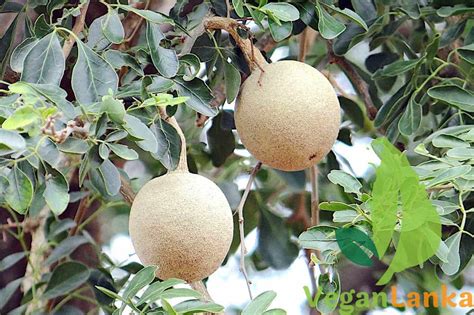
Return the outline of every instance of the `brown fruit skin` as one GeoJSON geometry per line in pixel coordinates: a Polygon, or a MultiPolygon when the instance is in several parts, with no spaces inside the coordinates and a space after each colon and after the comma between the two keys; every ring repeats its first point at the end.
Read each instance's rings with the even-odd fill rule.
{"type": "Polygon", "coordinates": [[[156,274],[159,279],[178,278],[190,282],[202,280],[214,272],[221,264],[229,250],[233,235],[233,223],[232,212],[225,196],[219,188],[210,180],[202,176],[185,172],[175,172],[150,180],[139,192],[132,205],[129,224],[129,231],[136,253],[144,265],[158,265],[156,274]]]}
{"type": "Polygon", "coordinates": [[[319,162],[329,152],[337,137],[340,123],[340,108],[336,93],[327,79],[319,71],[308,65],[295,61],[281,61],[265,65],[263,74],[258,70],[252,73],[244,83],[236,103],[235,121],[238,133],[243,144],[255,158],[265,164],[277,169],[287,171],[295,171],[307,168],[319,162]]]}

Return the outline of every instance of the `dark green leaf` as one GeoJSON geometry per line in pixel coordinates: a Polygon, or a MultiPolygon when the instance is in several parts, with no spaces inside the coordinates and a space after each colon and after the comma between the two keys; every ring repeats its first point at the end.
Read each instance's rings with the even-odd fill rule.
{"type": "Polygon", "coordinates": [[[355,263],[359,265],[366,266],[371,266],[374,264],[366,251],[370,251],[373,255],[378,256],[377,251],[375,245],[368,235],[356,228],[351,227],[349,228],[341,228],[336,230],[336,239],[339,247],[344,255],[350,260],[355,263]]]}
{"type": "Polygon", "coordinates": [[[244,315],[260,315],[264,313],[269,307],[275,298],[276,297],[276,293],[272,291],[267,291],[262,293],[253,299],[243,310],[241,314],[244,315]]]}
{"type": "Polygon", "coordinates": [[[279,20],[281,21],[288,22],[295,21],[299,19],[299,12],[292,4],[280,2],[278,3],[273,2],[271,3],[266,4],[260,8],[260,10],[275,17],[279,20]]]}
{"type": "Polygon", "coordinates": [[[23,71],[23,67],[24,61],[27,55],[33,47],[35,45],[38,43],[38,39],[34,38],[27,38],[21,43],[15,47],[10,58],[10,67],[16,72],[20,73],[23,71]]]}
{"type": "Polygon", "coordinates": [[[161,298],[161,294],[166,290],[176,285],[185,283],[183,280],[171,278],[172,279],[168,279],[161,282],[158,281],[151,284],[148,287],[142,295],[137,303],[137,307],[143,304],[144,303],[154,302],[161,298]]]}
{"type": "Polygon", "coordinates": [[[260,212],[261,214],[259,225],[258,243],[258,247],[257,249],[263,260],[275,269],[279,270],[288,268],[297,256],[299,251],[297,246],[290,240],[290,233],[283,219],[263,207],[260,212]]]}
{"type": "Polygon", "coordinates": [[[155,136],[157,140],[158,144],[158,150],[151,155],[157,159],[169,170],[174,170],[177,166],[179,159],[181,151],[181,139],[175,128],[164,120],[161,119],[157,121],[157,123],[152,125],[151,129],[155,136]]]}
{"type": "Polygon", "coordinates": [[[125,289],[123,293],[123,297],[127,300],[132,298],[142,289],[149,284],[154,280],[155,276],[156,267],[152,266],[147,266],[138,272],[133,278],[130,282],[125,289]]]}
{"type": "Polygon", "coordinates": [[[198,292],[191,289],[185,288],[172,288],[163,292],[159,297],[163,299],[180,298],[186,297],[195,298],[202,298],[201,294],[198,292]]]}
{"type": "Polygon", "coordinates": [[[87,281],[90,273],[87,267],[81,263],[72,261],[58,265],[53,271],[51,277],[48,282],[47,286],[42,296],[43,299],[51,299],[60,296],[66,295],[73,290],[77,288],[87,281]]]}
{"type": "Polygon", "coordinates": [[[462,110],[469,112],[474,112],[474,96],[468,91],[456,85],[438,85],[429,89],[427,93],[431,97],[438,100],[443,101],[462,110]]]}
{"type": "Polygon", "coordinates": [[[421,105],[417,103],[413,97],[409,101],[406,109],[403,113],[398,123],[398,127],[401,133],[407,136],[413,135],[419,128],[421,124],[422,113],[422,109],[421,105]]]}
{"type": "Polygon", "coordinates": [[[327,5],[323,2],[322,2],[325,6],[345,17],[348,18],[353,21],[367,31],[368,27],[365,21],[355,12],[347,8],[341,9],[333,5],[327,5]]]}
{"type": "Polygon", "coordinates": [[[110,196],[114,196],[118,194],[119,190],[120,190],[121,184],[120,174],[116,167],[111,161],[107,159],[99,166],[98,170],[103,180],[107,192],[110,196]]]}
{"type": "Polygon", "coordinates": [[[78,50],[78,58],[72,72],[71,82],[73,90],[77,100],[81,103],[85,105],[91,104],[95,102],[99,102],[103,96],[108,95],[111,90],[113,94],[117,90],[118,82],[118,77],[111,65],[103,59],[90,48],[80,41],[77,42],[78,50]]]}
{"type": "Polygon", "coordinates": [[[153,153],[158,151],[158,145],[157,140],[154,135],[146,125],[134,116],[127,114],[125,116],[125,123],[124,127],[131,136],[140,140],[136,141],[138,146],[144,150],[153,153]]]}
{"type": "Polygon", "coordinates": [[[316,7],[316,11],[318,15],[318,28],[320,33],[323,38],[328,39],[334,39],[343,32],[346,28],[344,24],[340,22],[323,9],[317,1],[316,7]]]}
{"type": "Polygon", "coordinates": [[[118,44],[123,41],[125,35],[123,27],[117,12],[116,10],[110,9],[107,14],[105,18],[101,21],[102,29],[103,33],[108,40],[113,43],[118,44]]]}
{"type": "Polygon", "coordinates": [[[69,237],[64,240],[55,248],[44,262],[45,265],[48,266],[71,254],[81,245],[85,244],[89,242],[84,236],[76,236],[78,235],[69,237]]]}
{"type": "Polygon", "coordinates": [[[270,32],[274,40],[278,42],[283,40],[290,36],[292,33],[292,28],[293,26],[291,22],[285,22],[278,24],[274,21],[273,20],[269,20],[269,26],[270,32]]]}
{"type": "Polygon", "coordinates": [[[227,62],[224,62],[225,68],[225,77],[226,95],[226,99],[228,104],[232,103],[235,99],[236,98],[240,88],[241,80],[240,72],[231,64],[227,62]]]}
{"type": "Polygon", "coordinates": [[[179,62],[175,50],[171,49],[167,49],[161,46],[161,41],[165,39],[165,38],[159,26],[148,22],[146,30],[146,37],[152,61],[154,65],[160,74],[168,78],[174,77],[177,73],[179,66],[179,62]]]}
{"type": "Polygon", "coordinates": [[[223,165],[228,157],[234,152],[235,148],[235,139],[232,130],[222,128],[222,120],[223,114],[221,113],[212,119],[212,124],[211,128],[207,132],[208,143],[211,154],[211,159],[214,166],[218,167],[223,165]]]}
{"type": "Polygon", "coordinates": [[[33,198],[33,185],[31,181],[27,175],[16,165],[15,165],[8,175],[8,186],[5,193],[5,199],[11,208],[12,208],[20,214],[24,214],[30,205],[33,198]]]}
{"type": "Polygon", "coordinates": [[[474,8],[473,7],[465,6],[467,5],[457,4],[459,5],[449,6],[444,6],[440,8],[437,10],[437,14],[442,17],[446,17],[454,15],[458,15],[471,12],[474,12],[474,8]]]}
{"type": "Polygon", "coordinates": [[[45,181],[46,187],[43,195],[47,204],[51,210],[54,214],[59,215],[63,213],[66,209],[69,203],[70,196],[69,195],[69,190],[68,183],[62,174],[58,172],[56,172],[55,176],[50,178],[45,181]]]}
{"type": "Polygon", "coordinates": [[[44,37],[35,44],[28,53],[25,58],[23,66],[23,70],[21,80],[31,83],[40,83],[59,85],[65,69],[65,61],[63,52],[58,38],[56,32],[52,32],[44,37]]]}
{"type": "Polygon", "coordinates": [[[191,81],[183,81],[179,79],[175,79],[174,82],[176,83],[175,87],[177,91],[179,96],[185,96],[190,98],[186,102],[187,105],[196,111],[202,114],[210,117],[214,117],[218,113],[217,109],[210,106],[210,102],[212,98],[211,92],[208,86],[199,78],[196,78],[191,81]]]}
{"type": "Polygon", "coordinates": [[[458,48],[458,52],[461,57],[467,61],[472,64],[474,64],[474,43],[472,43],[472,44],[458,48]]]}
{"type": "Polygon", "coordinates": [[[191,300],[189,301],[185,301],[178,304],[174,306],[174,309],[179,313],[191,314],[207,312],[216,313],[222,312],[224,309],[223,307],[219,305],[212,302],[201,301],[197,300],[191,300]]]}
{"type": "Polygon", "coordinates": [[[88,144],[85,140],[76,138],[68,137],[65,142],[58,144],[58,147],[60,151],[67,153],[78,154],[82,154],[86,153],[89,149],[89,145],[88,144]]]}
{"type": "Polygon", "coordinates": [[[127,146],[120,144],[116,144],[108,143],[108,147],[118,156],[123,159],[128,160],[135,160],[139,157],[136,151],[127,147],[127,146]]]}
{"type": "Polygon", "coordinates": [[[13,266],[18,262],[24,258],[26,254],[23,252],[16,252],[18,253],[11,254],[3,258],[0,262],[0,272],[2,272],[13,266]]]}
{"type": "Polygon", "coordinates": [[[0,309],[4,309],[3,308],[9,301],[13,295],[17,291],[20,286],[22,282],[23,278],[19,278],[17,279],[12,281],[7,284],[4,288],[0,289],[0,309]]]}
{"type": "Polygon", "coordinates": [[[362,187],[361,183],[354,177],[351,175],[343,171],[339,170],[332,170],[328,175],[328,179],[333,183],[339,185],[345,189],[343,190],[347,193],[351,193],[360,194],[360,190],[362,187]]]}
{"type": "Polygon", "coordinates": [[[143,10],[135,8],[132,6],[119,4],[118,8],[128,11],[132,12],[142,17],[148,21],[157,24],[167,23],[173,25],[175,24],[173,20],[165,15],[161,13],[149,10],[143,10]]]}
{"type": "Polygon", "coordinates": [[[233,6],[235,11],[239,17],[243,17],[245,13],[244,10],[243,4],[243,0],[232,0],[232,6],[233,6]]]}
{"type": "Polygon", "coordinates": [[[406,72],[412,69],[416,66],[419,61],[420,60],[400,60],[386,66],[382,69],[376,71],[373,76],[376,78],[377,77],[386,77],[397,76],[406,72]]]}
{"type": "Polygon", "coordinates": [[[4,155],[15,152],[25,149],[26,145],[24,138],[18,133],[19,132],[2,129],[0,129],[0,155],[4,155]]]}

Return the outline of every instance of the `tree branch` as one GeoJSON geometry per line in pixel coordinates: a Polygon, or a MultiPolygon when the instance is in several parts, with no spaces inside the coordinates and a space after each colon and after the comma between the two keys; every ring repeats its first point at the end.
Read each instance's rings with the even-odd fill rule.
{"type": "Polygon", "coordinates": [[[89,5],[89,1],[85,2],[80,10],[80,16],[76,18],[75,23],[72,29],[72,31],[76,36],[75,36],[71,34],[69,35],[68,39],[65,40],[63,47],[63,53],[66,60],[68,57],[76,40],[76,37],[83,31],[85,23],[85,20],[87,12],[89,5]]]}
{"type": "Polygon", "coordinates": [[[239,35],[238,30],[242,30],[249,33],[248,27],[231,18],[217,17],[211,17],[204,20],[204,28],[208,30],[214,30],[219,29],[227,31],[233,38],[238,46],[242,51],[247,62],[249,66],[252,71],[258,68],[262,70],[264,65],[268,64],[265,59],[258,49],[254,46],[249,35],[247,38],[243,38],[239,35]]]}
{"type": "Polygon", "coordinates": [[[248,276],[245,265],[245,255],[247,254],[247,250],[245,244],[244,220],[243,211],[244,206],[252,186],[254,180],[257,173],[260,169],[263,163],[258,162],[255,166],[250,173],[250,176],[247,183],[246,187],[239,204],[237,208],[239,223],[239,231],[241,247],[240,266],[240,270],[245,278],[250,299],[253,299],[251,290],[250,286],[251,282],[248,276]]]}
{"type": "Polygon", "coordinates": [[[362,98],[364,102],[368,116],[371,120],[375,119],[378,110],[373,103],[370,94],[368,85],[362,78],[348,61],[343,57],[335,55],[331,48],[329,42],[328,45],[329,62],[337,64],[344,72],[350,80],[354,87],[362,98]]]}

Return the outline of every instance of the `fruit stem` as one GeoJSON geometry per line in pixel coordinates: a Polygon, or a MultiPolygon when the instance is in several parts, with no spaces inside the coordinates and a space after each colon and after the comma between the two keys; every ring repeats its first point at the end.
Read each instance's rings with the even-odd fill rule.
{"type": "Polygon", "coordinates": [[[159,111],[162,119],[163,119],[173,126],[176,130],[181,140],[181,150],[179,159],[178,164],[175,170],[171,171],[174,172],[188,172],[189,170],[187,164],[187,159],[186,140],[183,132],[174,116],[168,116],[164,107],[159,107],[159,111]]]}
{"type": "Polygon", "coordinates": [[[258,68],[263,71],[263,66],[267,64],[267,62],[257,47],[254,46],[251,39],[251,36],[247,36],[247,38],[240,37],[238,30],[249,31],[248,27],[231,18],[219,17],[208,17],[204,22],[204,28],[208,30],[216,30],[218,29],[227,31],[229,34],[235,41],[237,45],[242,51],[251,71],[253,71],[258,68]]]}

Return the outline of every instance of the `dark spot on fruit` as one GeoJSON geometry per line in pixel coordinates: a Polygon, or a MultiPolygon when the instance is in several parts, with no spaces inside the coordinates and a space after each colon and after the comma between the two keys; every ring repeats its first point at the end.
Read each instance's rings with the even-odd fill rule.
{"type": "Polygon", "coordinates": [[[309,160],[311,160],[317,157],[317,154],[313,154],[309,156],[309,160]]]}

